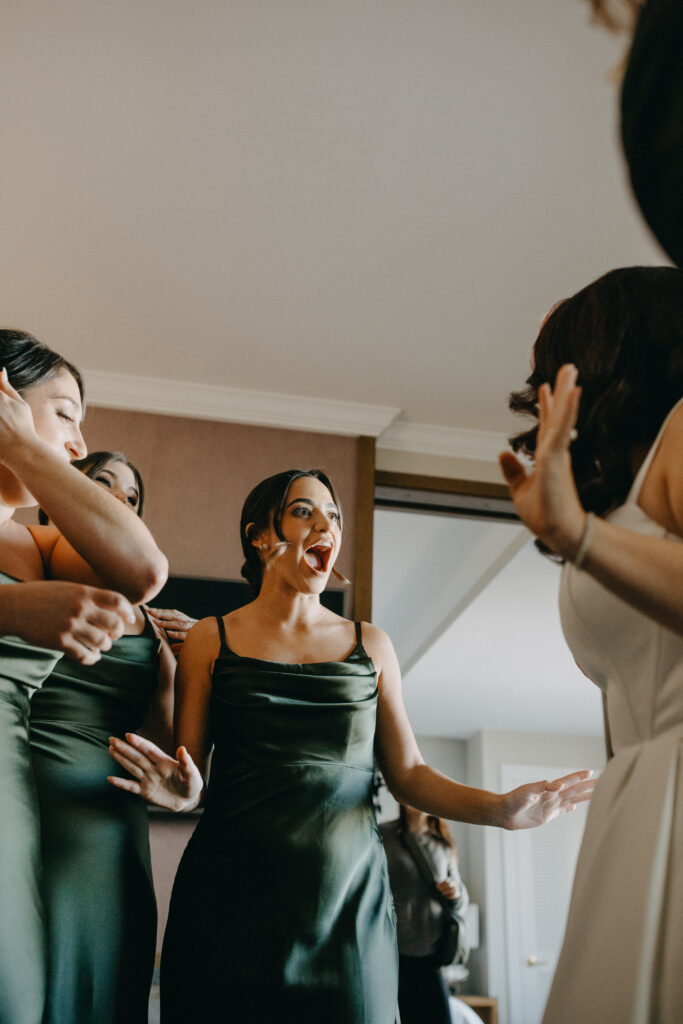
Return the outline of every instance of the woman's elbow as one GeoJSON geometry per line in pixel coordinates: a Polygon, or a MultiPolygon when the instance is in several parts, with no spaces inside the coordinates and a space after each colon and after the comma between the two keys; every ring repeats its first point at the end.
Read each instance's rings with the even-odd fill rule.
{"type": "Polygon", "coordinates": [[[168,576],[168,559],[159,551],[156,556],[135,565],[134,570],[127,579],[125,587],[122,591],[131,603],[142,604],[151,601],[160,591],[166,583],[168,576]]]}

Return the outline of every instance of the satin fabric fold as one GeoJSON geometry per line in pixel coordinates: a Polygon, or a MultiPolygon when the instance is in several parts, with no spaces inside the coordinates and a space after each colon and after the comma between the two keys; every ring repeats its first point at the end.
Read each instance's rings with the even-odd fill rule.
{"type": "MultiPolygon", "coordinates": [[[[44,915],[39,887],[41,867],[39,840],[39,815],[28,738],[31,699],[61,658],[61,653],[28,644],[16,637],[0,636],[0,742],[2,746],[2,785],[0,789],[0,878],[2,882],[2,911],[0,915],[0,1024],[41,1024],[46,986],[44,915]]],[[[0,585],[12,585],[19,581],[0,571],[0,585]]]]}
{"type": "Polygon", "coordinates": [[[156,942],[156,907],[150,863],[147,810],[142,799],[112,787],[106,776],[120,772],[108,753],[109,737],[140,728],[157,685],[159,642],[148,623],[144,635],[120,637],[95,665],[84,666],[64,658],[33,699],[31,711],[31,748],[42,827],[43,895],[48,937],[48,990],[44,1024],[146,1024],[156,942]]]}
{"type": "Polygon", "coordinates": [[[206,808],[183,857],[174,887],[162,958],[161,985],[162,1021],[166,1024],[191,1020],[256,1024],[278,1020],[310,1024],[395,1024],[397,990],[395,921],[384,854],[372,807],[373,752],[378,684],[373,666],[360,644],[344,662],[289,665],[238,657],[223,644],[214,669],[211,705],[211,732],[215,744],[206,808]]]}

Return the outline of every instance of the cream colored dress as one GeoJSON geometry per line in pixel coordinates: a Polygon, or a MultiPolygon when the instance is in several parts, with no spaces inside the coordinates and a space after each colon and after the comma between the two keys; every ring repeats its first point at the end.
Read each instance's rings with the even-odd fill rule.
{"type": "MultiPolygon", "coordinates": [[[[564,634],[579,666],[606,694],[614,757],[608,762],[593,796],[578,864],[564,943],[542,1024],[679,1024],[683,1019],[683,730],[683,638],[649,619],[600,585],[587,574],[568,565],[564,568],[560,593],[560,610],[564,634]]],[[[637,504],[641,487],[668,421],[668,417],[637,476],[625,503],[608,516],[609,521],[640,533],[682,542],[649,518],[637,504]]]]}

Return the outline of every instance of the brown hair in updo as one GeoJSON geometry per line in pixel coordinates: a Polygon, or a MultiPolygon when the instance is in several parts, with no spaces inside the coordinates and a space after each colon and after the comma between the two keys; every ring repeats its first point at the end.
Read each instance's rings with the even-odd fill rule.
{"type": "Polygon", "coordinates": [[[268,477],[256,486],[248,495],[243,506],[240,525],[240,537],[245,560],[240,573],[247,581],[255,595],[259,593],[263,577],[264,564],[252,542],[258,534],[272,526],[278,538],[286,544],[286,539],[282,533],[281,526],[282,517],[290,489],[295,480],[304,477],[312,477],[319,480],[328,490],[339,511],[341,528],[341,508],[335,494],[331,481],[323,471],[315,469],[305,471],[293,469],[268,477]]]}

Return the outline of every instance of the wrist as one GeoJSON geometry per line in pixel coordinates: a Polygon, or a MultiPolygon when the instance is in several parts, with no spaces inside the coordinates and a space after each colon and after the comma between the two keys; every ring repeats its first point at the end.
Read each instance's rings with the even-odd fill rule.
{"type": "Polygon", "coordinates": [[[181,813],[189,813],[198,808],[202,800],[204,789],[202,788],[197,795],[180,802],[182,803],[177,807],[177,811],[181,813]]]}
{"type": "Polygon", "coordinates": [[[7,446],[7,450],[2,452],[1,461],[20,476],[23,481],[25,475],[30,475],[35,471],[36,475],[40,475],[41,469],[44,473],[46,459],[58,459],[62,461],[53,449],[35,434],[18,436],[11,444],[7,446]]]}
{"type": "Polygon", "coordinates": [[[507,821],[509,814],[507,803],[507,794],[489,793],[489,803],[486,809],[486,818],[483,823],[493,827],[508,828],[507,821]]]}
{"type": "Polygon", "coordinates": [[[541,538],[547,546],[564,560],[573,563],[580,552],[587,528],[590,522],[588,515],[582,509],[577,514],[557,528],[541,538]]]}

